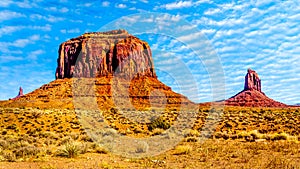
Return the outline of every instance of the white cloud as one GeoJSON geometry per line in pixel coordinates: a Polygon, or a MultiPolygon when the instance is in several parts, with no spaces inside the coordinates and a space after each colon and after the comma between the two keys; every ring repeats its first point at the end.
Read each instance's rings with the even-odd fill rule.
{"type": "Polygon", "coordinates": [[[192,1],[178,1],[180,2],[175,2],[166,4],[160,7],[167,9],[168,10],[170,10],[184,8],[191,7],[193,5],[192,1]]]}
{"type": "Polygon", "coordinates": [[[86,3],[84,4],[79,6],[89,7],[93,5],[92,3],[86,3]]]}
{"type": "Polygon", "coordinates": [[[139,0],[144,3],[149,3],[149,1],[147,0],[139,0]]]}
{"type": "Polygon", "coordinates": [[[16,18],[24,17],[26,16],[22,14],[17,12],[6,10],[2,11],[0,11],[0,22],[7,20],[13,19],[16,18]]]}
{"type": "Polygon", "coordinates": [[[102,4],[103,7],[109,7],[110,6],[110,2],[108,1],[103,1],[102,4]]]}
{"type": "Polygon", "coordinates": [[[116,4],[115,6],[116,8],[120,8],[123,9],[127,7],[126,4],[116,4]]]}
{"type": "Polygon", "coordinates": [[[180,9],[182,8],[195,7],[200,5],[204,3],[212,3],[212,1],[210,0],[201,0],[193,2],[192,0],[187,0],[189,1],[180,1],[169,3],[154,7],[154,10],[156,10],[160,8],[168,10],[180,9]]]}
{"type": "Polygon", "coordinates": [[[69,11],[69,9],[65,7],[59,9],[56,7],[47,7],[49,8],[45,8],[45,10],[55,12],[65,13],[69,11]]]}
{"type": "Polygon", "coordinates": [[[64,29],[60,30],[60,32],[65,34],[66,33],[80,33],[80,29],[78,28],[74,28],[76,29],[72,29],[68,30],[64,29]]]}
{"type": "Polygon", "coordinates": [[[51,31],[51,25],[47,24],[44,26],[5,26],[0,28],[0,37],[2,37],[4,35],[8,35],[13,33],[17,31],[19,31],[25,29],[37,30],[46,31],[51,31]]]}
{"type": "Polygon", "coordinates": [[[0,42],[0,51],[4,53],[11,53],[14,52],[9,49],[11,47],[23,48],[28,45],[30,44],[34,44],[36,41],[40,40],[40,35],[33,35],[31,36],[26,39],[18,39],[12,42],[0,42]]]}
{"type": "Polygon", "coordinates": [[[15,61],[19,61],[24,60],[24,58],[19,56],[0,56],[1,60],[0,59],[0,63],[3,63],[15,61]]]}
{"type": "Polygon", "coordinates": [[[12,33],[23,29],[25,27],[23,26],[5,26],[1,28],[0,29],[0,37],[3,35],[11,34],[12,33]]]}
{"type": "Polygon", "coordinates": [[[45,53],[45,51],[43,50],[35,50],[37,51],[33,51],[28,54],[28,59],[33,61],[37,60],[38,56],[45,53]]]}
{"type": "Polygon", "coordinates": [[[49,22],[53,22],[51,23],[63,21],[66,19],[61,17],[57,17],[50,15],[45,16],[38,14],[33,14],[29,16],[31,17],[30,18],[33,20],[41,20],[41,19],[45,20],[49,22]]]}
{"type": "Polygon", "coordinates": [[[22,48],[28,45],[29,44],[31,44],[40,39],[40,36],[38,35],[33,35],[31,36],[27,39],[19,39],[15,41],[10,45],[13,46],[22,48]]]}
{"type": "Polygon", "coordinates": [[[16,5],[22,8],[30,8],[35,7],[38,5],[32,2],[28,2],[30,1],[26,0],[22,2],[15,2],[16,5]]]}
{"type": "Polygon", "coordinates": [[[4,1],[0,1],[0,7],[6,7],[10,6],[10,4],[14,3],[10,0],[2,0],[4,1]]]}
{"type": "Polygon", "coordinates": [[[206,15],[214,15],[221,12],[222,11],[218,8],[212,8],[214,9],[209,9],[203,13],[206,15]]]}

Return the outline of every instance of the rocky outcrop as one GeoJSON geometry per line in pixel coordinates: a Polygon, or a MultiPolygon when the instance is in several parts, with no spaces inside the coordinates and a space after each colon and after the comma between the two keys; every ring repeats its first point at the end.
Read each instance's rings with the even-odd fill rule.
{"type": "Polygon", "coordinates": [[[280,102],[274,100],[268,97],[262,92],[261,87],[261,81],[258,75],[254,70],[248,69],[247,73],[245,77],[245,83],[244,90],[240,92],[234,96],[230,98],[225,101],[225,104],[229,106],[237,106],[256,107],[287,107],[287,105],[280,102]]]}
{"type": "Polygon", "coordinates": [[[115,30],[107,32],[86,33],[79,37],[71,39],[61,44],[58,51],[59,55],[57,60],[56,79],[75,77],[99,77],[111,75],[116,75],[129,78],[137,76],[141,76],[156,77],[150,47],[147,42],[145,42],[131,35],[124,30],[115,30]]]}
{"type": "Polygon", "coordinates": [[[112,30],[114,31],[95,33],[87,33],[79,37],[71,39],[61,44],[59,48],[59,56],[57,61],[58,65],[56,69],[56,80],[42,86],[34,91],[27,94],[19,99],[2,104],[17,107],[64,108],[73,109],[75,104],[83,104],[79,102],[73,103],[79,98],[94,97],[97,101],[99,108],[106,110],[115,107],[122,109],[142,110],[154,107],[163,107],[172,109],[178,108],[182,105],[194,104],[183,96],[177,93],[173,92],[171,88],[159,81],[156,76],[150,47],[147,43],[129,34],[124,30],[112,30]],[[70,78],[72,77],[87,77],[85,78],[70,78]]]}
{"type": "Polygon", "coordinates": [[[17,96],[11,99],[11,100],[15,100],[19,98],[24,95],[23,92],[23,90],[21,86],[19,89],[19,92],[17,96]]]}
{"type": "Polygon", "coordinates": [[[260,92],[261,92],[261,81],[257,73],[253,70],[252,70],[249,68],[245,77],[245,81],[244,90],[256,90],[260,92]]]}

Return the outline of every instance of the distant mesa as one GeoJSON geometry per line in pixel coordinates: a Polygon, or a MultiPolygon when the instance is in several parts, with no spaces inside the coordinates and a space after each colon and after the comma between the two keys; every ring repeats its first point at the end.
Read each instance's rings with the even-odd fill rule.
{"type": "Polygon", "coordinates": [[[59,56],[57,60],[56,79],[60,79],[74,77],[100,77],[112,75],[116,75],[131,78],[135,76],[141,76],[156,77],[150,47],[147,42],[141,40],[131,35],[126,30],[114,30],[106,32],[100,32],[86,33],[76,38],[71,39],[61,44],[58,52],[59,56]]]}
{"type": "Polygon", "coordinates": [[[247,73],[245,77],[245,81],[244,90],[240,92],[234,96],[230,98],[225,101],[225,104],[229,106],[238,106],[257,107],[287,107],[288,105],[282,103],[274,100],[266,96],[262,91],[261,84],[261,80],[258,75],[254,70],[248,69],[247,73]]]}
{"type": "Polygon", "coordinates": [[[141,110],[153,107],[168,107],[173,109],[182,105],[195,105],[186,97],[172,91],[170,87],[159,81],[154,70],[154,64],[150,47],[148,43],[130,34],[124,30],[114,30],[106,32],[98,32],[86,33],[80,36],[66,41],[60,44],[58,51],[57,67],[55,75],[56,80],[44,85],[20,98],[9,102],[1,103],[5,105],[21,107],[59,108],[60,109],[65,108],[74,109],[74,98],[91,96],[95,97],[100,108],[105,110],[112,107],[117,106],[126,109],[137,109],[141,110]],[[130,108],[127,100],[130,100],[132,106],[130,108]],[[129,99],[125,96],[129,95],[129,99]]]}
{"type": "Polygon", "coordinates": [[[21,97],[22,96],[24,96],[22,87],[20,87],[19,90],[19,92],[17,96],[9,100],[15,100],[21,97]]]}

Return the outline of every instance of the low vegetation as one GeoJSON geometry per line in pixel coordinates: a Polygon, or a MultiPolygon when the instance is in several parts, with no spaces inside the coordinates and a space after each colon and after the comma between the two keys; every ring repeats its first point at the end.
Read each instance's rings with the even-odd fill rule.
{"type": "MultiPolygon", "coordinates": [[[[61,168],[57,165],[51,163],[51,159],[59,158],[65,164],[66,160],[76,158],[74,162],[84,157],[86,161],[81,163],[89,163],[96,168],[126,168],[130,167],[159,168],[222,168],[222,166],[227,166],[231,168],[300,168],[300,159],[299,161],[300,149],[299,136],[300,116],[299,109],[293,108],[278,109],[263,108],[247,108],[227,107],[223,112],[222,118],[216,127],[214,132],[207,141],[199,141],[201,130],[206,118],[212,110],[209,108],[200,108],[195,124],[191,129],[184,131],[185,138],[179,145],[165,153],[154,157],[138,159],[128,159],[110,154],[106,149],[98,144],[94,143],[92,138],[87,135],[77,118],[76,114],[71,110],[65,110],[29,108],[23,108],[1,108],[0,115],[0,160],[4,166],[12,164],[11,162],[26,162],[35,165],[42,161],[44,163],[37,168],[61,168]],[[93,160],[86,160],[101,156],[103,160],[99,163],[92,163],[93,160]]],[[[115,129],[110,132],[116,132],[133,137],[149,137],[162,134],[171,127],[172,123],[175,119],[167,118],[177,110],[172,110],[143,124],[127,121],[116,115],[110,114],[104,119],[115,129]]],[[[148,152],[149,146],[141,143],[135,151],[141,153],[148,152]]],[[[113,108],[109,113],[113,112],[117,113],[119,111],[113,108]]]]}

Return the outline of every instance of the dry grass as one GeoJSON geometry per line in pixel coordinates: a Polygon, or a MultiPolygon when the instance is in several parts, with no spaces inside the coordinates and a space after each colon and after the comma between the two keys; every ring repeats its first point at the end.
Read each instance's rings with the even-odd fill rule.
{"type": "Polygon", "coordinates": [[[191,153],[192,149],[192,147],[188,145],[180,145],[176,147],[175,150],[174,155],[184,155],[182,154],[186,155],[191,153]]]}
{"type": "MultiPolygon", "coordinates": [[[[3,161],[0,166],[8,166],[16,164],[7,162],[24,162],[31,165],[35,165],[42,161],[50,164],[37,167],[40,168],[61,168],[61,165],[70,163],[66,157],[77,158],[72,163],[83,157],[88,156],[92,159],[100,155],[103,160],[101,163],[92,163],[96,160],[79,160],[81,163],[77,166],[82,166],[86,163],[99,168],[113,168],[120,167],[126,168],[130,167],[135,168],[223,168],[225,166],[231,168],[300,168],[300,146],[298,141],[300,130],[300,114],[298,109],[243,108],[229,107],[224,110],[223,116],[212,137],[203,143],[198,141],[201,129],[207,116],[211,112],[209,108],[200,108],[196,122],[192,129],[185,131],[185,141],[173,149],[161,155],[154,157],[135,160],[131,159],[129,160],[108,153],[106,149],[94,143],[92,139],[86,134],[73,111],[69,110],[22,108],[2,108],[0,112],[0,161],[3,161]],[[57,159],[62,164],[58,165],[50,163],[53,159],[57,159]],[[57,152],[64,152],[62,157],[56,157],[57,152]],[[31,161],[37,161],[32,164],[31,161]]],[[[149,123],[145,124],[140,124],[128,121],[112,114],[106,117],[110,125],[116,122],[115,129],[121,132],[125,127],[130,128],[130,132],[124,134],[140,137],[147,137],[163,133],[172,123],[171,115],[177,111],[169,109],[165,114],[149,123]]],[[[147,145],[141,144],[136,151],[142,153],[148,151],[147,145]]]]}

